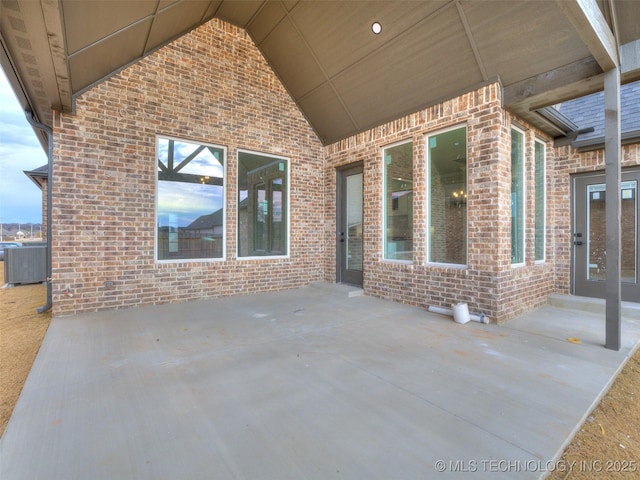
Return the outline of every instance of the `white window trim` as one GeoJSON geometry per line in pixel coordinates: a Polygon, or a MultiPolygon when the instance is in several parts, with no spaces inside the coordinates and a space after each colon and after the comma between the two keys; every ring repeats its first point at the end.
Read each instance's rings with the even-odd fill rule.
{"type": "Polygon", "coordinates": [[[290,231],[291,206],[290,202],[291,182],[291,177],[290,173],[291,167],[291,162],[290,158],[281,155],[271,154],[254,150],[242,149],[237,149],[236,154],[236,187],[235,192],[236,214],[235,230],[236,250],[235,259],[239,261],[273,260],[276,259],[290,259],[291,238],[290,231]],[[239,222],[239,181],[240,180],[238,172],[239,166],[239,157],[241,153],[244,153],[282,160],[285,160],[287,165],[287,185],[286,200],[287,206],[286,213],[287,217],[286,222],[287,247],[286,254],[282,255],[248,256],[239,256],[239,238],[238,234],[239,222]]]}
{"type": "Polygon", "coordinates": [[[434,262],[429,260],[430,254],[431,204],[430,173],[430,156],[429,139],[437,135],[462,128],[465,128],[465,135],[467,139],[466,144],[466,186],[467,196],[469,192],[468,187],[469,158],[468,139],[468,123],[464,122],[456,125],[428,133],[425,137],[425,150],[426,160],[425,164],[426,212],[427,219],[426,224],[425,240],[426,242],[425,259],[426,265],[440,267],[464,269],[468,269],[468,242],[469,238],[468,233],[469,223],[467,219],[466,230],[467,242],[466,253],[467,263],[463,264],[457,264],[442,262],[434,262]]]}
{"type": "Polygon", "coordinates": [[[226,240],[227,210],[227,167],[228,163],[227,158],[227,148],[224,146],[201,141],[196,139],[190,139],[156,134],[154,156],[154,168],[155,174],[154,195],[155,199],[154,204],[154,264],[161,264],[199,263],[216,262],[222,262],[226,260],[226,240]],[[223,151],[223,199],[222,206],[224,214],[222,227],[223,231],[222,240],[223,244],[221,257],[184,259],[179,259],[159,260],[157,247],[158,243],[158,163],[158,148],[160,139],[170,140],[214,147],[223,151]]]}
{"type": "MultiPolygon", "coordinates": [[[[387,218],[386,220],[387,202],[385,192],[386,179],[385,150],[401,145],[409,143],[413,143],[413,138],[409,138],[400,141],[382,146],[380,153],[382,169],[382,187],[381,191],[382,195],[382,210],[381,214],[382,220],[381,254],[382,262],[387,263],[394,264],[413,265],[415,260],[389,259],[385,258],[386,252],[386,226],[387,218]]],[[[415,163],[415,159],[413,157],[413,147],[412,149],[412,171],[413,169],[413,163],[415,163]]],[[[413,251],[412,254],[412,259],[413,258],[413,251]]]]}
{"type": "MultiPolygon", "coordinates": [[[[527,243],[526,232],[526,201],[527,197],[526,184],[526,148],[527,144],[525,131],[512,123],[510,131],[510,140],[509,145],[511,146],[512,131],[516,131],[522,134],[522,157],[521,157],[523,172],[523,183],[522,187],[523,191],[523,200],[520,207],[523,221],[522,236],[523,262],[511,263],[511,268],[518,268],[526,265],[526,247],[527,243]]],[[[510,153],[510,165],[512,165],[512,159],[510,153]]],[[[513,245],[511,245],[511,250],[510,255],[513,251],[513,245]]],[[[513,173],[511,170],[511,180],[513,177],[513,173]]],[[[511,237],[513,237],[513,232],[511,232],[511,237]]],[[[514,213],[510,211],[511,215],[514,213]]]]}

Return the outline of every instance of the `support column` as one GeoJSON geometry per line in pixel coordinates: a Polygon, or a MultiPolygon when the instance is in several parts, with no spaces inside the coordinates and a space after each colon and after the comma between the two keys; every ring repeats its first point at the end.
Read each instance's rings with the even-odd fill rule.
{"type": "Polygon", "coordinates": [[[606,275],[605,288],[606,310],[606,332],[605,347],[614,350],[619,350],[621,345],[621,191],[621,133],[620,110],[620,75],[619,66],[605,73],[604,88],[605,120],[605,143],[606,209],[606,275]]]}

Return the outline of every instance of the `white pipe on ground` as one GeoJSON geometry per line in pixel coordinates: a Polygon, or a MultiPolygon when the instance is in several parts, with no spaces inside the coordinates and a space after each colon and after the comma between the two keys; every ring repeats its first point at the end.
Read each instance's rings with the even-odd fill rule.
{"type": "MultiPolygon", "coordinates": [[[[429,306],[427,311],[444,315],[453,316],[453,310],[448,308],[433,306],[429,306]]],[[[476,314],[470,313],[469,316],[470,320],[485,324],[489,324],[489,319],[486,315],[482,314],[476,314]]]]}

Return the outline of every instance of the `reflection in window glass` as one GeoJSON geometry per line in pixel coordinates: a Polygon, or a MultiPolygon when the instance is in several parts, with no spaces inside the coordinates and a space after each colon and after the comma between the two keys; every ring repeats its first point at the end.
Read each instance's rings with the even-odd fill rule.
{"type": "Polygon", "coordinates": [[[545,259],[545,204],[546,200],[545,169],[545,144],[537,140],[535,143],[535,261],[541,261],[545,259]]]}
{"type": "Polygon", "coordinates": [[[636,205],[637,203],[638,185],[636,181],[629,181],[621,183],[621,231],[624,232],[621,239],[621,262],[620,266],[622,283],[637,283],[637,273],[636,269],[637,259],[637,220],[638,214],[636,205]]]}
{"type": "Polygon", "coordinates": [[[269,247],[271,252],[286,252],[286,246],[284,241],[285,237],[283,233],[286,227],[282,217],[283,207],[283,180],[282,177],[271,180],[271,198],[270,205],[272,205],[272,215],[268,217],[270,222],[269,230],[271,233],[269,237],[270,244],[269,247]]]}
{"type": "Polygon", "coordinates": [[[213,258],[222,258],[224,249],[224,172],[225,150],[220,147],[158,137],[157,146],[157,235],[156,242],[157,260],[175,260],[213,258]]]}
{"type": "MultiPolygon", "coordinates": [[[[587,207],[588,229],[585,242],[588,253],[588,263],[587,280],[594,281],[606,281],[606,205],[607,193],[605,184],[595,184],[587,186],[587,207]]],[[[621,226],[623,234],[621,238],[621,262],[620,266],[622,283],[636,283],[636,263],[637,253],[636,248],[637,242],[636,235],[637,229],[636,224],[637,218],[636,203],[638,188],[637,181],[626,181],[621,183],[621,226]]]]}
{"type": "Polygon", "coordinates": [[[413,142],[409,142],[387,148],[383,151],[384,168],[384,258],[392,260],[412,260],[413,256],[413,142]]]}
{"type": "Polygon", "coordinates": [[[524,263],[524,184],[525,179],[524,172],[524,135],[520,130],[512,129],[511,134],[511,215],[512,219],[511,226],[512,256],[512,264],[520,264],[524,263]]]}
{"type": "Polygon", "coordinates": [[[588,252],[588,275],[587,279],[593,281],[606,281],[606,188],[605,184],[598,184],[596,185],[589,185],[587,190],[588,194],[587,212],[588,224],[588,231],[586,237],[586,244],[588,252]]]}
{"type": "Polygon", "coordinates": [[[238,152],[238,257],[287,255],[287,205],[288,163],[287,159],[246,152],[238,152]]]}
{"type": "Polygon", "coordinates": [[[466,127],[456,129],[428,137],[429,181],[429,244],[428,261],[433,262],[465,265],[467,261],[467,168],[466,127]]]}
{"type": "Polygon", "coordinates": [[[347,229],[346,240],[346,259],[347,263],[346,268],[348,270],[363,271],[363,265],[363,173],[355,173],[347,176],[346,181],[346,225],[347,229]]]}
{"type": "Polygon", "coordinates": [[[255,214],[253,225],[253,239],[254,237],[253,248],[257,251],[264,251],[266,248],[266,240],[267,232],[266,219],[268,216],[268,203],[266,200],[266,187],[264,183],[260,183],[254,186],[253,207],[255,214]]]}

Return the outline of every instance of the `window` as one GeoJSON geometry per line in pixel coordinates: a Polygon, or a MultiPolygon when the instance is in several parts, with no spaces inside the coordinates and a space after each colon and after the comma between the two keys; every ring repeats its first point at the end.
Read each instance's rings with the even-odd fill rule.
{"type": "Polygon", "coordinates": [[[383,189],[384,201],[384,258],[391,260],[412,260],[413,254],[413,142],[408,142],[386,148],[383,152],[384,164],[384,185],[383,189]]]}
{"type": "Polygon", "coordinates": [[[467,165],[466,126],[444,132],[428,137],[428,189],[429,213],[428,262],[466,265],[467,259],[467,165]]]}
{"type": "Polygon", "coordinates": [[[224,226],[225,220],[224,197],[225,149],[221,147],[159,137],[157,141],[157,199],[156,216],[157,220],[156,257],[158,261],[215,258],[222,258],[224,250],[224,226]]]}
{"type": "Polygon", "coordinates": [[[546,200],[546,189],[545,180],[546,176],[545,167],[545,144],[537,139],[535,142],[535,261],[545,261],[545,222],[546,200]]]}
{"type": "Polygon", "coordinates": [[[524,221],[525,217],[524,186],[525,177],[524,174],[524,133],[512,127],[511,134],[511,236],[512,264],[524,264],[524,221]]]}
{"type": "Polygon", "coordinates": [[[239,152],[238,157],[238,256],[243,257],[288,255],[288,159],[249,152],[239,152]]]}

